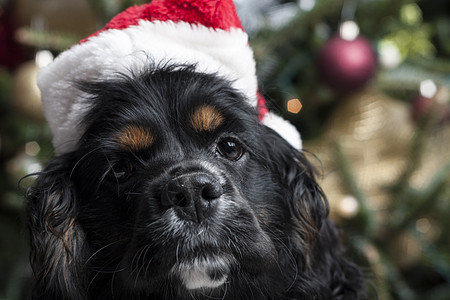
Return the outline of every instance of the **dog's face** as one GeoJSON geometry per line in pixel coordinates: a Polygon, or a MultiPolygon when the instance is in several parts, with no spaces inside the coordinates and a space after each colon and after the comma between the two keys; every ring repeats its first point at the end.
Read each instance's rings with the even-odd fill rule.
{"type": "Polygon", "coordinates": [[[256,111],[247,104],[244,96],[232,88],[230,83],[215,76],[198,73],[191,67],[170,66],[109,82],[83,83],[77,84],[88,96],[92,106],[83,123],[84,134],[76,151],[55,158],[41,175],[30,197],[28,209],[32,244],[32,263],[37,276],[36,296],[101,299],[209,299],[213,297],[227,299],[278,299],[356,295],[361,288],[360,271],[340,256],[332,224],[327,219],[327,204],[303,155],[292,148],[279,136],[259,122],[256,111]]]}

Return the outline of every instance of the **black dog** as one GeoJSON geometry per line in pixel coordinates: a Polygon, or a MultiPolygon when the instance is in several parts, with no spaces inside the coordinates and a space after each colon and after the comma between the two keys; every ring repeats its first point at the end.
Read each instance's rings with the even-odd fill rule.
{"type": "Polygon", "coordinates": [[[327,219],[328,205],[324,195],[314,178],[312,169],[302,153],[297,151],[276,133],[259,122],[256,110],[246,103],[244,96],[231,87],[230,83],[214,75],[197,73],[192,66],[179,67],[164,66],[133,76],[123,75],[115,81],[76,83],[82,90],[90,95],[91,107],[83,122],[84,134],[75,151],[55,157],[41,174],[28,194],[28,216],[32,250],[31,259],[36,278],[33,297],[37,299],[325,299],[355,299],[362,298],[364,281],[359,269],[342,257],[334,225],[327,219]]]}

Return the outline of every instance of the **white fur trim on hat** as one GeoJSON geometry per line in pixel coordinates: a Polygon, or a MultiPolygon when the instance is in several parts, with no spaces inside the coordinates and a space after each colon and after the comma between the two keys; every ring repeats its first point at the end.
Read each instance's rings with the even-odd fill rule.
{"type": "Polygon", "coordinates": [[[38,84],[41,90],[43,105],[46,116],[53,134],[53,143],[56,155],[75,150],[78,141],[83,131],[83,124],[79,124],[89,106],[85,103],[86,97],[73,85],[77,81],[111,79],[117,77],[119,72],[127,74],[131,72],[135,73],[148,67],[149,60],[157,62],[170,62],[184,64],[196,64],[196,70],[200,72],[217,74],[233,82],[233,87],[244,93],[248,98],[252,106],[256,107],[256,100],[257,80],[255,74],[255,64],[252,51],[248,44],[247,34],[241,30],[232,28],[228,31],[182,22],[175,23],[170,21],[162,22],[158,21],[152,22],[141,20],[137,26],[131,26],[121,30],[111,29],[91,38],[85,42],[74,46],[57,57],[53,63],[41,70],[38,76],[38,84]]]}
{"type": "Polygon", "coordinates": [[[295,127],[289,122],[281,117],[271,112],[267,112],[261,122],[261,123],[272,129],[276,132],[283,138],[291,144],[295,149],[300,150],[302,149],[302,142],[301,137],[299,133],[295,127]]]}

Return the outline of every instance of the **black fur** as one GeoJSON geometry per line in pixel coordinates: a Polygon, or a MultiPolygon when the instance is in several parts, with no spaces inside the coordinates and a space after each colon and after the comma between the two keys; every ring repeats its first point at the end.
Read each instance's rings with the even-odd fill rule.
{"type": "Polygon", "coordinates": [[[140,74],[123,76],[114,81],[78,83],[79,87],[89,95],[90,111],[79,126],[84,133],[75,151],[55,157],[39,176],[35,185],[29,190],[27,211],[31,238],[31,262],[35,274],[34,299],[349,299],[363,298],[364,282],[360,270],[342,256],[335,227],[328,218],[328,205],[324,195],[314,178],[312,168],[302,153],[295,150],[275,132],[260,123],[255,109],[246,104],[245,97],[232,88],[230,83],[216,76],[197,73],[193,67],[162,66],[140,74]],[[129,124],[149,129],[154,136],[154,142],[148,147],[130,151],[118,145],[117,134],[129,124]],[[189,121],[195,109],[203,105],[213,107],[221,113],[225,121],[211,131],[195,131],[189,121]],[[196,195],[192,190],[179,192],[183,185],[173,187],[168,183],[185,176],[196,184],[207,182],[209,191],[202,188],[204,207],[202,213],[187,211],[194,206],[183,197],[196,195]],[[197,267],[213,280],[226,282],[216,287],[186,288],[190,283],[197,284],[191,272],[197,267]],[[224,143],[232,148],[220,148],[224,143]],[[204,264],[194,263],[204,259],[204,264]]]}

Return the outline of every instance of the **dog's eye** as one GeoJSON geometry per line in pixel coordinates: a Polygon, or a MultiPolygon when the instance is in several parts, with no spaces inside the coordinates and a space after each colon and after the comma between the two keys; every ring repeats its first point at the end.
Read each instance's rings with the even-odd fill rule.
{"type": "Polygon", "coordinates": [[[223,139],[218,142],[216,148],[217,153],[221,156],[227,159],[232,161],[236,161],[240,159],[244,153],[244,150],[242,146],[236,141],[228,138],[229,139],[223,139]]]}
{"type": "Polygon", "coordinates": [[[114,165],[110,171],[109,174],[110,179],[115,180],[113,181],[118,181],[122,182],[128,179],[131,175],[134,169],[133,165],[127,160],[121,160],[114,164],[114,165]]]}

